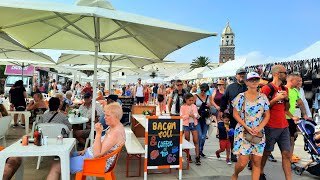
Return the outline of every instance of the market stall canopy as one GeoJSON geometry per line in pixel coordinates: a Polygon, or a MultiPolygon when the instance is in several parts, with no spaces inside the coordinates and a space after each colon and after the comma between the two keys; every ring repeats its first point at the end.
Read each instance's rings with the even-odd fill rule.
{"type": "Polygon", "coordinates": [[[0,19],[0,30],[4,31],[13,37],[26,47],[34,49],[57,49],[72,50],[95,51],[94,43],[98,43],[98,51],[103,52],[125,54],[158,59],[164,59],[168,54],[193,42],[204,38],[217,35],[216,33],[208,32],[155,19],[116,10],[114,10],[108,1],[97,0],[83,0],[78,2],[78,5],[72,5],[49,2],[45,1],[19,0],[0,0],[0,17],[5,17],[0,19]]]}
{"type": "Polygon", "coordinates": [[[308,59],[319,58],[320,56],[320,41],[317,41],[317,42],[313,44],[301,51],[293,55],[286,58],[275,61],[273,62],[286,62],[300,60],[304,60],[308,59]]]}
{"type": "Polygon", "coordinates": [[[187,73],[180,77],[182,78],[179,79],[184,80],[189,80],[203,78],[203,73],[204,73],[211,70],[210,68],[206,66],[206,67],[195,68],[195,69],[187,73]]]}
{"type": "Polygon", "coordinates": [[[187,71],[183,70],[179,72],[178,73],[168,77],[163,80],[166,82],[170,82],[172,80],[176,80],[181,79],[179,78],[188,73],[187,71]]]}
{"type": "Polygon", "coordinates": [[[236,74],[237,69],[242,68],[240,67],[244,68],[246,63],[246,59],[239,59],[237,60],[227,61],[227,62],[223,64],[219,67],[210,71],[205,72],[203,75],[204,78],[211,78],[226,77],[235,76],[236,74]]]}
{"type": "Polygon", "coordinates": [[[144,80],[142,80],[142,83],[145,84],[160,84],[164,82],[164,79],[160,77],[155,77],[157,78],[151,78],[144,80]]]}

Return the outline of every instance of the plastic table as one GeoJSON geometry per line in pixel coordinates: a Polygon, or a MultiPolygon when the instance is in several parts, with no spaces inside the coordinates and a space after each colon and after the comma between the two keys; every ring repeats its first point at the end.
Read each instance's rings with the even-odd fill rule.
{"type": "MultiPolygon", "coordinates": [[[[57,145],[56,142],[56,138],[49,138],[48,141],[48,145],[44,146],[37,146],[30,142],[28,146],[22,146],[21,141],[22,140],[19,140],[10,146],[1,151],[0,152],[0,177],[3,177],[4,170],[5,164],[6,159],[10,157],[21,157],[44,156],[58,156],[60,157],[61,167],[61,176],[62,180],[69,180],[70,178],[70,153],[74,146],[76,142],[77,141],[73,138],[64,138],[63,140],[63,144],[61,145],[57,145]]],[[[18,179],[23,179],[24,163],[25,162],[29,162],[24,160],[23,160],[21,165],[19,169],[17,171],[15,175],[17,180],[18,179]]]]}

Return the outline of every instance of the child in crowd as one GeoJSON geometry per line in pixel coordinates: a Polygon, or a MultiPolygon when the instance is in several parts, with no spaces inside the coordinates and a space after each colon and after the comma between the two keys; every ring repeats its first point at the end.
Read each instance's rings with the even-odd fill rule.
{"type": "Polygon", "coordinates": [[[230,114],[228,113],[224,113],[222,116],[222,121],[221,119],[218,123],[219,135],[219,139],[220,149],[216,151],[216,155],[219,160],[221,160],[220,155],[220,153],[225,151],[226,149],[226,161],[228,165],[230,165],[232,164],[230,160],[231,146],[231,144],[229,140],[229,134],[232,133],[232,129],[229,129],[230,114]]]}
{"type": "MultiPolygon", "coordinates": [[[[181,106],[180,111],[180,115],[182,116],[183,120],[183,127],[185,139],[188,141],[190,141],[190,131],[191,131],[195,148],[196,156],[196,165],[201,165],[199,153],[198,134],[197,128],[199,115],[198,112],[196,105],[194,103],[194,97],[191,93],[187,93],[184,97],[184,104],[181,106]]],[[[192,162],[190,154],[187,161],[192,162]]]]}
{"type": "Polygon", "coordinates": [[[317,125],[315,128],[314,139],[317,147],[320,147],[320,125],[317,125]]]}

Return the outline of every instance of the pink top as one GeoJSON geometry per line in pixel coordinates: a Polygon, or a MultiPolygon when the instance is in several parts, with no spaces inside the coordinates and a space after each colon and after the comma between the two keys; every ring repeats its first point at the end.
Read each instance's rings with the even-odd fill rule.
{"type": "Polygon", "coordinates": [[[180,111],[180,115],[183,119],[183,125],[185,126],[189,126],[189,121],[191,117],[189,117],[190,111],[194,114],[195,117],[192,119],[195,125],[199,124],[197,119],[199,116],[197,106],[194,104],[190,105],[190,106],[185,104],[181,106],[180,111]]]}

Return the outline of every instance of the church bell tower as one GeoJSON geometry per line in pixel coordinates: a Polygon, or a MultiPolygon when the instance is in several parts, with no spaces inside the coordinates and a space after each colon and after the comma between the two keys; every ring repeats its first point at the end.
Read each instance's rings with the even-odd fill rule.
{"type": "Polygon", "coordinates": [[[235,44],[234,46],[235,35],[232,30],[229,24],[229,22],[227,22],[227,24],[223,31],[221,35],[220,47],[220,51],[219,62],[220,64],[228,61],[236,59],[235,58],[235,44]]]}

